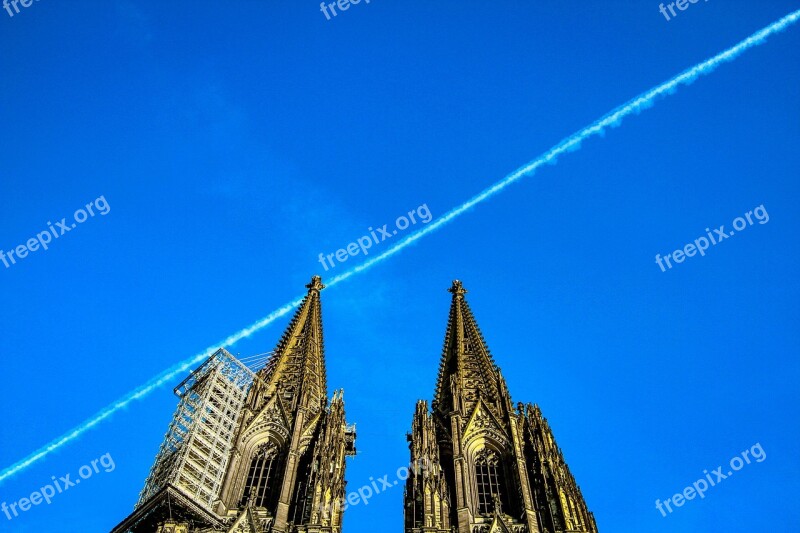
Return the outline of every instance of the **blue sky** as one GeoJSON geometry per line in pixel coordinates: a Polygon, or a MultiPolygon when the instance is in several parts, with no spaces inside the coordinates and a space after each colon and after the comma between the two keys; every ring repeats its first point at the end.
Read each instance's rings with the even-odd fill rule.
{"type": "MultiPolygon", "coordinates": [[[[59,2],[43,0],[11,17],[0,10],[0,137],[0,249],[8,251],[102,195],[110,208],[0,273],[2,361],[0,467],[8,466],[170,366],[237,331],[302,293],[312,273],[330,277],[364,259],[357,256],[325,273],[317,260],[424,203],[438,217],[611,109],[800,7],[798,1],[700,1],[667,22],[654,2],[442,2],[362,2],[328,22],[316,2],[59,2]]],[[[393,472],[409,460],[406,440],[415,401],[432,395],[448,311],[450,280],[463,279],[475,314],[516,401],[537,402],[548,419],[602,532],[762,531],[767,516],[772,531],[796,531],[797,519],[785,506],[800,494],[798,443],[798,253],[800,149],[800,28],[793,28],[746,54],[504,192],[380,265],[323,292],[329,388],[344,388],[348,418],[358,424],[358,455],[347,467],[350,490],[393,472]],[[665,518],[653,506],[758,442],[768,455],[665,518]],[[663,273],[653,260],[663,256],[762,204],[771,217],[663,273]]],[[[69,532],[107,531],[131,511],[173,412],[178,379],[0,486],[0,501],[13,502],[108,452],[117,465],[9,522],[0,514],[0,531],[37,531],[54,524],[69,532]]],[[[402,489],[395,488],[347,511],[344,532],[402,531],[402,489]]],[[[230,350],[243,356],[271,350],[289,319],[285,317],[230,350]]]]}

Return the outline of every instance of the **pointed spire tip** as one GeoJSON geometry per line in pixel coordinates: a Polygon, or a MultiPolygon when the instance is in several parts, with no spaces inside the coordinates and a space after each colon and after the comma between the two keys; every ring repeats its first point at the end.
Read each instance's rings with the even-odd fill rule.
{"type": "Polygon", "coordinates": [[[463,286],[462,282],[459,280],[453,280],[451,288],[447,291],[453,294],[457,297],[461,297],[468,292],[463,286]]]}
{"type": "Polygon", "coordinates": [[[309,289],[309,292],[315,290],[320,291],[326,287],[322,282],[320,275],[313,275],[310,283],[305,286],[309,289]]]}

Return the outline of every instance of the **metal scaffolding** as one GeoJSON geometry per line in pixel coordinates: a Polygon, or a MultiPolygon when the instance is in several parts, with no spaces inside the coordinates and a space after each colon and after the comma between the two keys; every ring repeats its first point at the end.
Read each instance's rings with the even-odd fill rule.
{"type": "Polygon", "coordinates": [[[175,389],[175,393],[180,399],[177,409],[136,506],[140,507],[167,484],[177,487],[198,504],[211,511],[214,501],[218,499],[246,396],[255,378],[254,373],[235,357],[224,349],[220,349],[196,369],[175,389]]]}

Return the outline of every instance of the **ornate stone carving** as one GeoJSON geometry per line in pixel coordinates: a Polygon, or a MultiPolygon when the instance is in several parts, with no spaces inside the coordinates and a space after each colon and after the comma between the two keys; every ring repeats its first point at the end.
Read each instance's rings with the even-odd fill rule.
{"type": "Polygon", "coordinates": [[[465,297],[466,291],[460,281],[455,281],[449,292],[453,293],[432,413],[425,402],[418,403],[410,437],[411,458],[429,457],[439,470],[447,473],[434,482],[411,477],[407,480],[405,499],[405,532],[458,533],[529,533],[529,525],[533,524],[545,531],[569,531],[573,533],[597,533],[597,528],[540,412],[518,406],[515,411],[499,368],[495,364],[465,297]],[[446,508],[439,505],[433,496],[440,490],[453,498],[446,508]],[[527,523],[530,509],[536,515],[527,523]]]}

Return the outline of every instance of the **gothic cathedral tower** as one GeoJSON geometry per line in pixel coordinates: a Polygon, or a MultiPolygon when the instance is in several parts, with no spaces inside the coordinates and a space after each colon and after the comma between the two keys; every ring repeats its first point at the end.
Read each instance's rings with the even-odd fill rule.
{"type": "Polygon", "coordinates": [[[458,280],[450,288],[452,301],[435,395],[430,410],[426,401],[418,401],[409,438],[412,463],[426,467],[414,469],[406,482],[405,499],[405,533],[597,533],[596,524],[570,471],[547,423],[537,406],[520,404],[514,409],[504,378],[492,357],[464,296],[466,291],[458,280]]]}
{"type": "Polygon", "coordinates": [[[342,391],[337,391],[328,403],[320,300],[321,280],[316,275],[307,287],[308,292],[265,366],[254,373],[225,350],[220,350],[196,370],[175,391],[182,399],[134,512],[111,533],[341,533],[345,490],[345,458],[355,454],[355,428],[346,424],[342,391]]]}

